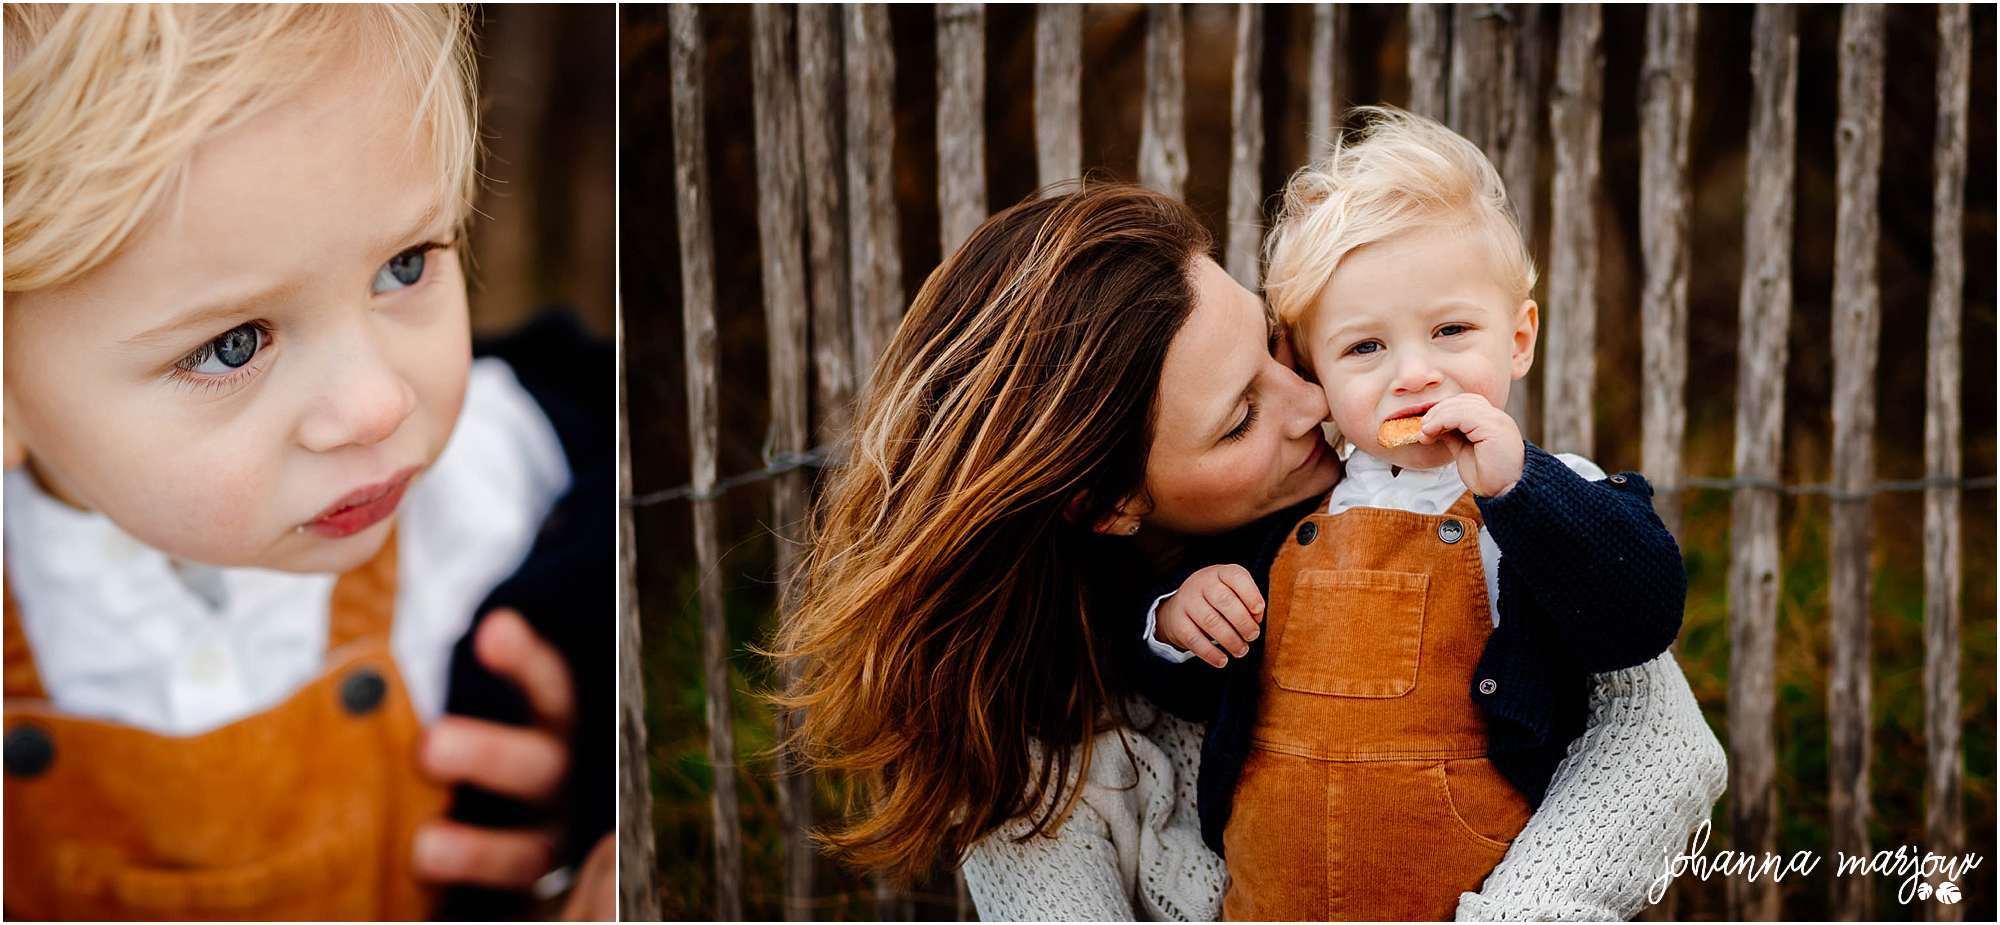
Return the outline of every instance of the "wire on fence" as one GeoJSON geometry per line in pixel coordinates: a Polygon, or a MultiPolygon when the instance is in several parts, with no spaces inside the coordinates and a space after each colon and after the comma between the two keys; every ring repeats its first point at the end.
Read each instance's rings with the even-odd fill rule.
{"type": "Polygon", "coordinates": [[[781,453],[769,455],[763,468],[719,480],[705,490],[699,490],[691,483],[668,489],[634,495],[621,499],[625,506],[636,508],[685,499],[695,501],[716,500],[734,488],[767,480],[804,468],[822,468],[840,463],[840,459],[832,455],[832,444],[824,444],[802,453],[781,453]]]}
{"type": "MultiPolygon", "coordinates": [[[[1922,491],[1932,488],[1987,489],[1995,487],[1996,478],[1990,475],[1970,478],[1936,478],[1878,481],[1858,492],[1842,491],[1830,483],[1786,484],[1772,479],[1688,477],[1680,487],[1688,489],[1711,490],[1764,489],[1791,495],[1819,495],[1835,500],[1865,500],[1879,494],[1922,491]]],[[[623,505],[636,508],[684,499],[698,501],[718,499],[732,489],[767,480],[803,468],[823,468],[839,464],[842,459],[832,453],[833,444],[825,444],[802,453],[780,453],[769,456],[765,467],[719,480],[706,491],[697,491],[692,484],[622,498],[623,505]]],[[[1655,481],[1656,491],[1673,490],[1674,486],[1655,481]]]]}

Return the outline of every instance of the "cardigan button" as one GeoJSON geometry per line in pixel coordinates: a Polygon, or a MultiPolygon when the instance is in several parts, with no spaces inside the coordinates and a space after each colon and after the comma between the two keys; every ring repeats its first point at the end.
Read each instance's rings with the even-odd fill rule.
{"type": "Polygon", "coordinates": [[[1296,538],[1299,545],[1303,546],[1312,544],[1317,537],[1318,529],[1315,523],[1309,521],[1299,525],[1296,534],[1296,538]]]}
{"type": "Polygon", "coordinates": [[[1480,680],[1478,687],[1480,693],[1486,695],[1492,695],[1497,689],[1497,683],[1491,678],[1480,680]]]}
{"type": "Polygon", "coordinates": [[[1447,544],[1456,544],[1463,538],[1465,531],[1463,526],[1458,520],[1447,520],[1441,522],[1437,529],[1437,534],[1441,541],[1447,544]]]}
{"type": "Polygon", "coordinates": [[[1616,485],[1624,485],[1628,481],[1626,477],[1620,473],[1616,475],[1611,475],[1608,479],[1609,482],[1616,485]]]}
{"type": "Polygon", "coordinates": [[[4,741],[4,768],[9,776],[24,778],[36,777],[45,772],[52,763],[55,755],[53,742],[46,731],[35,725],[21,725],[7,732],[4,741]]]}
{"type": "Polygon", "coordinates": [[[367,714],[379,707],[387,692],[387,683],[378,672],[370,668],[362,668],[350,674],[341,684],[339,694],[343,706],[350,714],[358,716],[367,714]]]}

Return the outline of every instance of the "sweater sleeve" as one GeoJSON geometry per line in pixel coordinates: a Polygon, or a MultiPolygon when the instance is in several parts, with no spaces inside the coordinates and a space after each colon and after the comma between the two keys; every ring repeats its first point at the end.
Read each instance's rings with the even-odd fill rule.
{"type": "Polygon", "coordinates": [[[1558,459],[1531,444],[1526,449],[1523,477],[1501,497],[1476,499],[1489,531],[1502,553],[1499,580],[1505,597],[1509,583],[1521,586],[1549,617],[1557,639],[1584,672],[1604,672],[1640,665],[1667,649],[1679,633],[1686,597],[1686,571],[1676,542],[1652,509],[1650,484],[1639,473],[1621,473],[1600,481],[1587,480],[1558,459]]]}
{"type": "Polygon", "coordinates": [[[1651,892],[1663,874],[1665,860],[1683,852],[1688,836],[1709,816],[1727,781],[1726,757],[1671,653],[1665,653],[1640,666],[1593,676],[1587,726],[1555,773],[1544,801],[1478,892],[1462,893],[1456,917],[1460,921],[1610,921],[1630,919],[1660,895],[1651,892]]]}
{"type": "Polygon", "coordinates": [[[1014,819],[974,845],[962,863],[967,888],[983,921],[1132,921],[1136,919],[1127,880],[1121,874],[1118,852],[1105,819],[1090,804],[1081,802],[1053,837],[1027,835],[1031,828],[1026,819],[1014,819]]]}

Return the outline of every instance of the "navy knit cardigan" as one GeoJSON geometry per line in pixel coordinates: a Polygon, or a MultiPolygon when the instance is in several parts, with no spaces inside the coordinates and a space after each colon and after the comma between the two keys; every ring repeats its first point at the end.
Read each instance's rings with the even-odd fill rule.
{"type": "MultiPolygon", "coordinates": [[[[1468,695],[1487,715],[1490,758],[1507,779],[1538,808],[1560,760],[1585,726],[1589,675],[1641,665],[1667,649],[1680,632],[1687,576],[1677,544],[1651,506],[1652,486],[1638,473],[1625,472],[1601,481],[1587,480],[1541,449],[1528,443],[1521,480],[1501,498],[1475,497],[1487,528],[1502,552],[1498,580],[1500,619],[1482,654],[1468,695]],[[1479,690],[1490,679],[1491,694],[1479,690]]],[[[1150,654],[1142,641],[1130,650],[1129,666],[1138,689],[1159,706],[1186,719],[1208,724],[1198,782],[1198,806],[1204,841],[1219,854],[1237,780],[1250,751],[1263,647],[1261,634],[1245,656],[1218,670],[1195,658],[1176,666],[1150,654]]],[[[1284,542],[1296,542],[1293,527],[1323,506],[1323,497],[1268,517],[1205,546],[1159,593],[1175,589],[1196,568],[1230,561],[1247,567],[1268,599],[1270,568],[1284,542]]]]}

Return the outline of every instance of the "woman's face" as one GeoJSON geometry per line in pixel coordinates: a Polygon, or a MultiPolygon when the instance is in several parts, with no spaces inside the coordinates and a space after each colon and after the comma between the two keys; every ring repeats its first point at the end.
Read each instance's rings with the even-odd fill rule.
{"type": "Polygon", "coordinates": [[[1329,414],[1323,390],[1293,372],[1289,347],[1260,299],[1234,281],[1219,265],[1205,256],[1197,258],[1194,273],[1197,302],[1165,356],[1157,400],[1154,442],[1146,465],[1145,488],[1151,508],[1142,501],[1131,510],[1144,526],[1187,535],[1224,532],[1328,491],[1338,478],[1339,462],[1322,437],[1320,424],[1329,414]]]}

